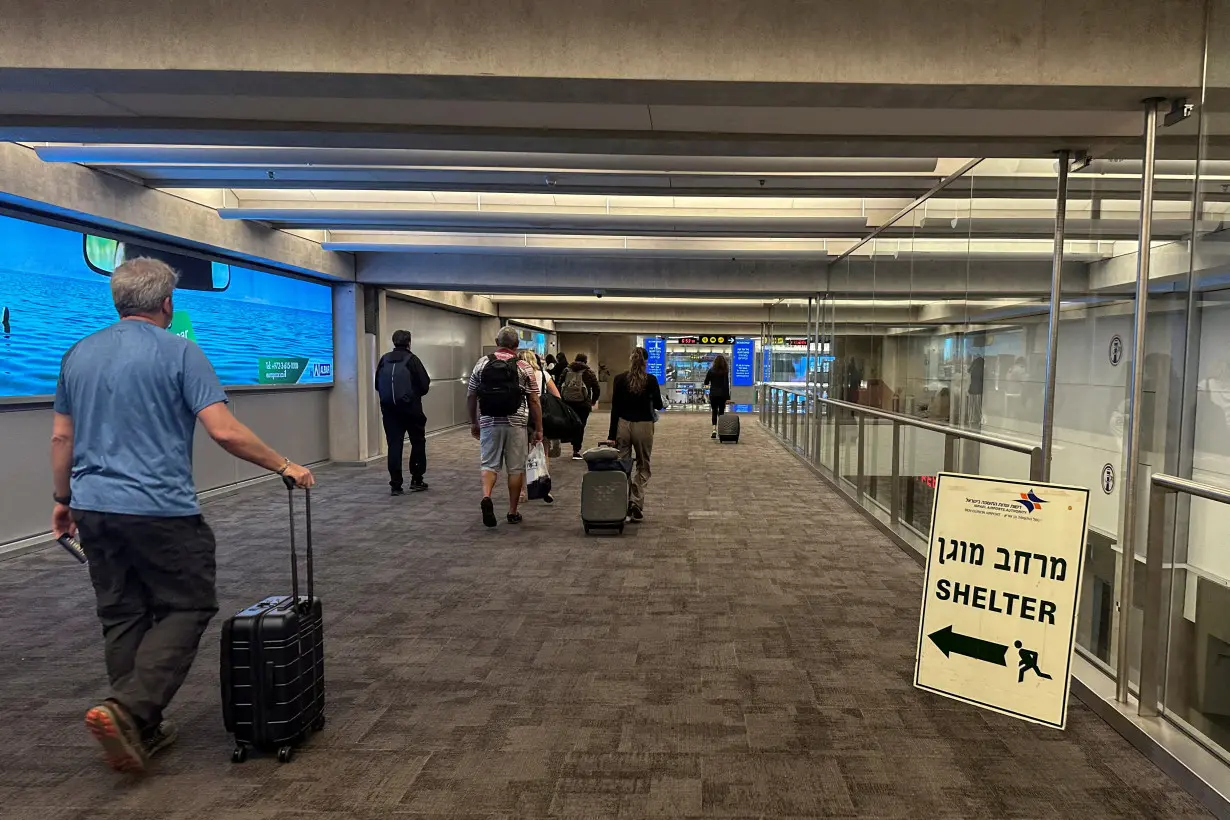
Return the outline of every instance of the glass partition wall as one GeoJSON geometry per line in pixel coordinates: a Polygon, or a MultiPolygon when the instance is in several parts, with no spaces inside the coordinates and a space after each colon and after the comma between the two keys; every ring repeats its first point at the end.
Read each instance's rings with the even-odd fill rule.
{"type": "MultiPolygon", "coordinates": [[[[1190,117],[1179,100],[1158,101],[1146,265],[1142,265],[1140,230],[1147,161],[1145,104],[1141,103],[1140,135],[1073,153],[1066,190],[1062,274],[1055,348],[1050,350],[1051,279],[1060,159],[985,160],[851,254],[818,273],[818,305],[812,338],[831,343],[831,371],[812,389],[815,430],[801,450],[854,501],[922,553],[929,528],[935,476],[944,470],[1026,479],[1039,475],[1030,447],[1040,446],[1047,417],[1048,371],[1054,379],[1050,481],[1090,488],[1090,518],[1077,628],[1078,652],[1121,688],[1120,700],[1136,702],[1143,670],[1158,669],[1156,713],[1230,763],[1230,546],[1230,504],[1171,492],[1157,521],[1149,518],[1151,476],[1172,476],[1230,489],[1230,232],[1224,227],[1230,196],[1230,58],[1230,0],[1212,0],[1206,78],[1193,83],[1190,117]],[[983,180],[1012,174],[1012,168],[1052,182],[1029,197],[999,197],[983,180]],[[1146,272],[1140,341],[1137,346],[1137,281],[1146,272]],[[1151,548],[1162,552],[1156,565],[1146,565],[1151,548]],[[1149,617],[1157,617],[1161,630],[1149,631],[1149,617]]],[[[774,425],[772,408],[792,405],[780,395],[765,417],[774,425]]],[[[772,428],[791,441],[789,423],[772,428]]]]}

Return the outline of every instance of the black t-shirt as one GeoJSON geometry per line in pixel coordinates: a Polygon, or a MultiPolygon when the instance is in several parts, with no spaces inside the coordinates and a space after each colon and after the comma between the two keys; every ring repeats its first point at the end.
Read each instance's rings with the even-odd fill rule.
{"type": "Polygon", "coordinates": [[[712,401],[724,401],[729,399],[731,394],[729,382],[729,374],[716,374],[711,368],[705,376],[704,384],[710,386],[710,396],[712,401]]]}

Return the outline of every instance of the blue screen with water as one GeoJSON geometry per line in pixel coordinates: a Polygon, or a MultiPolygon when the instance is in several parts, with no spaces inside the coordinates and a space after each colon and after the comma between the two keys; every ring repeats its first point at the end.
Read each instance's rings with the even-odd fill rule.
{"type": "MultiPolygon", "coordinates": [[[[0,215],[0,397],[48,396],[54,394],[61,357],[77,340],[118,320],[110,295],[109,278],[87,265],[82,233],[0,215]]],[[[333,348],[331,292],[329,286],[231,265],[226,289],[212,291],[177,289],[174,296],[176,326],[191,327],[189,334],[208,356],[224,386],[285,382],[289,370],[298,384],[332,383],[333,348]]]]}

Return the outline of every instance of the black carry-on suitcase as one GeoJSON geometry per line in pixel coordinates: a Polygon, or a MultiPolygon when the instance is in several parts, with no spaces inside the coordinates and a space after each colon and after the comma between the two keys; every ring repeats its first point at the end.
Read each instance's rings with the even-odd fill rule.
{"type": "Polygon", "coordinates": [[[307,597],[299,597],[298,561],[295,546],[294,483],[285,478],[289,493],[292,595],[270,596],[226,620],[222,626],[220,673],[225,728],[235,736],[232,762],[243,763],[251,750],[276,751],[279,762],[290,762],[296,748],[312,732],[324,728],[324,660],[322,602],[314,593],[310,490],[305,491],[307,597]]]}

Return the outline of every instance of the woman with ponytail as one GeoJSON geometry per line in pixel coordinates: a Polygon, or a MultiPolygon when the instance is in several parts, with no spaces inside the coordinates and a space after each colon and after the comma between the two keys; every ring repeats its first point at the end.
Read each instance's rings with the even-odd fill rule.
{"type": "Polygon", "coordinates": [[[659,384],[655,376],[646,371],[647,354],[644,348],[638,347],[631,353],[629,371],[617,375],[613,382],[611,416],[608,438],[610,443],[619,449],[621,459],[628,459],[635,451],[636,467],[631,486],[629,513],[630,521],[639,523],[643,518],[645,488],[651,476],[651,459],[655,428],[654,423],[655,411],[664,409],[659,384]]]}

